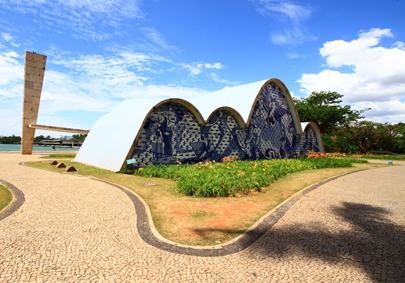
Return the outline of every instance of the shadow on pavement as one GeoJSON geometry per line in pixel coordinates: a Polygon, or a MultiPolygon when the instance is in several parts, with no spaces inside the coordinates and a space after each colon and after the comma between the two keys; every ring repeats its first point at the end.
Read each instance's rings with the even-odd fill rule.
{"type": "Polygon", "coordinates": [[[252,255],[273,256],[281,257],[300,254],[310,258],[318,258],[334,264],[341,263],[360,268],[366,272],[370,279],[376,282],[405,282],[405,227],[396,224],[385,217],[391,213],[384,208],[358,203],[344,202],[341,207],[337,206],[332,207],[332,211],[340,220],[351,224],[351,229],[334,233],[330,232],[325,227],[318,225],[318,229],[308,229],[302,225],[300,226],[295,225],[282,230],[274,228],[247,251],[252,255]]]}

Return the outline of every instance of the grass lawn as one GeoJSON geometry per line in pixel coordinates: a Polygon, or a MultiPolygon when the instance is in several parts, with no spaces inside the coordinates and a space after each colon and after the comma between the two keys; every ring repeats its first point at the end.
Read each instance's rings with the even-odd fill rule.
{"type": "Polygon", "coordinates": [[[338,158],[358,159],[370,159],[389,160],[398,160],[400,161],[405,160],[405,155],[381,155],[367,154],[363,154],[335,153],[326,153],[326,156],[329,158],[337,157],[338,158]]]}
{"type": "Polygon", "coordinates": [[[63,153],[61,154],[51,154],[48,156],[44,156],[40,158],[45,159],[54,158],[57,159],[55,158],[62,159],[74,159],[76,155],[76,153],[63,153]]]}
{"type": "Polygon", "coordinates": [[[4,209],[12,200],[12,193],[7,188],[0,184],[0,211],[4,209]]]}
{"type": "MultiPolygon", "coordinates": [[[[214,245],[226,242],[236,237],[252,225],[265,214],[295,193],[312,184],[349,171],[385,166],[381,164],[353,164],[353,167],[345,168],[332,168],[302,171],[288,174],[274,182],[263,190],[243,197],[199,197],[182,195],[175,191],[177,183],[170,179],[146,177],[116,173],[68,161],[63,162],[67,165],[72,165],[79,170],[76,174],[94,177],[121,185],[135,192],[145,200],[151,212],[155,227],[162,236],[172,241],[183,244],[197,246],[214,245]],[[153,183],[157,186],[144,187],[144,183],[153,183]]],[[[53,166],[48,165],[48,161],[40,161],[38,162],[28,162],[24,164],[63,173],[63,169],[57,169],[53,166]]]]}

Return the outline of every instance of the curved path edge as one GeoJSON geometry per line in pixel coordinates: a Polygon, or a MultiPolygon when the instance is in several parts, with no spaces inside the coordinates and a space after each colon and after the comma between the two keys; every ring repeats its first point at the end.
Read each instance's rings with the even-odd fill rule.
{"type": "MultiPolygon", "coordinates": [[[[108,184],[119,189],[127,195],[134,205],[137,217],[137,227],[138,233],[144,242],[156,248],[169,252],[185,255],[204,257],[215,257],[229,255],[242,251],[252,245],[276,224],[294,204],[300,200],[304,196],[323,185],[334,180],[347,175],[363,171],[369,170],[374,168],[363,169],[347,172],[327,179],[309,186],[301,190],[270,211],[249,228],[241,235],[227,243],[221,245],[210,247],[196,247],[186,246],[169,241],[161,236],[154,227],[149,208],[142,198],[130,189],[120,185],[93,177],[88,177],[94,180],[108,184]]],[[[47,169],[34,167],[25,164],[22,162],[18,165],[55,172],[47,169]]]]}
{"type": "Polygon", "coordinates": [[[20,208],[25,201],[25,197],[24,193],[12,184],[2,179],[0,179],[0,183],[4,185],[6,188],[10,190],[13,196],[13,199],[9,205],[3,209],[0,213],[0,221],[1,221],[15,212],[20,208]]]}

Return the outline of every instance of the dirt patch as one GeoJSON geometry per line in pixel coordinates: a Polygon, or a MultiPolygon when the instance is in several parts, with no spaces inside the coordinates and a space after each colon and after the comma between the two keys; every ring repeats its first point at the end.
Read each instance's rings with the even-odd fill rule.
{"type": "Polygon", "coordinates": [[[178,215],[178,216],[187,215],[187,213],[180,211],[172,211],[171,214],[178,215]]]}
{"type": "Polygon", "coordinates": [[[292,191],[282,191],[280,192],[284,198],[287,197],[291,196],[294,192],[292,191]]]}
{"type": "Polygon", "coordinates": [[[168,209],[169,207],[170,214],[179,216],[183,216],[188,215],[187,211],[187,207],[185,206],[169,206],[168,209]]]}

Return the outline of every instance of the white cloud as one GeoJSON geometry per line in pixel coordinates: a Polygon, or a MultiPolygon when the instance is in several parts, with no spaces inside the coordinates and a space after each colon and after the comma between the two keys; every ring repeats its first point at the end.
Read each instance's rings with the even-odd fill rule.
{"type": "Polygon", "coordinates": [[[405,50],[405,44],[403,42],[399,42],[399,41],[395,43],[394,46],[395,47],[399,49],[405,50]]]}
{"type": "Polygon", "coordinates": [[[209,68],[217,69],[221,69],[225,66],[218,62],[213,64],[207,63],[204,64],[205,68],[211,69],[209,68]]]}
{"type": "Polygon", "coordinates": [[[366,117],[365,119],[367,120],[384,123],[386,122],[393,123],[405,122],[405,103],[400,101],[386,101],[384,102],[359,102],[355,104],[353,108],[359,110],[366,108],[371,108],[371,110],[365,112],[366,117]]]}
{"type": "Polygon", "coordinates": [[[0,95],[9,97],[14,96],[12,85],[16,83],[22,82],[24,73],[24,69],[23,64],[16,60],[19,56],[18,54],[12,51],[5,53],[0,53],[0,85],[1,89],[0,91],[0,95]]]}
{"type": "Polygon", "coordinates": [[[287,58],[292,59],[304,58],[308,57],[307,55],[303,55],[296,52],[288,52],[286,55],[287,58]]]}
{"type": "Polygon", "coordinates": [[[399,101],[405,97],[405,54],[405,50],[401,49],[404,43],[398,42],[391,48],[385,48],[378,45],[382,37],[393,37],[390,29],[372,29],[367,32],[361,32],[358,39],[348,42],[341,40],[326,42],[320,50],[321,56],[325,58],[327,67],[336,68],[344,66],[351,66],[353,73],[345,73],[334,70],[324,70],[317,74],[303,74],[298,81],[302,87],[301,91],[308,94],[313,91],[329,90],[338,92],[344,95],[344,103],[353,103],[358,106],[370,105],[371,108],[380,109],[371,111],[365,113],[367,116],[372,115],[388,115],[388,113],[398,113],[392,105],[404,105],[399,101]]]}
{"type": "Polygon", "coordinates": [[[90,17],[91,14],[101,14],[108,18],[119,19],[120,17],[137,18],[145,16],[139,9],[140,0],[134,0],[130,1],[122,0],[87,0],[83,1],[71,0],[10,0],[8,5],[13,5],[18,9],[24,12],[29,12],[36,11],[35,8],[40,8],[47,12],[57,12],[58,16],[64,13],[69,12],[73,18],[83,18],[90,17]]]}
{"type": "Polygon", "coordinates": [[[204,68],[209,69],[221,69],[225,67],[225,66],[218,62],[216,63],[209,63],[195,62],[197,63],[189,64],[184,63],[176,64],[182,67],[183,69],[187,69],[190,73],[189,75],[192,76],[196,76],[202,73],[204,68]]]}
{"type": "Polygon", "coordinates": [[[209,74],[209,75],[212,79],[213,80],[216,82],[228,84],[232,86],[235,86],[239,84],[239,82],[234,82],[223,79],[222,79],[216,74],[212,72],[212,73],[209,74]]]}
{"type": "Polygon", "coordinates": [[[185,63],[176,64],[184,69],[188,70],[191,73],[188,75],[192,76],[195,76],[200,74],[202,73],[203,65],[204,64],[195,64],[191,65],[186,63],[185,63]]]}
{"type": "MultiPolygon", "coordinates": [[[[158,85],[147,82],[151,79],[140,73],[157,73],[156,68],[160,63],[170,63],[176,65],[166,58],[161,56],[138,53],[122,48],[109,48],[114,53],[108,56],[96,55],[92,55],[64,58],[60,56],[61,52],[55,47],[50,51],[57,56],[50,62],[67,68],[67,72],[63,73],[52,71],[47,71],[44,82],[44,89],[46,105],[45,110],[48,114],[64,110],[80,110],[106,112],[111,110],[116,103],[124,99],[137,98],[148,98],[152,97],[157,98],[178,97],[183,98],[192,97],[200,94],[202,90],[177,86],[158,85]]],[[[191,66],[187,64],[179,64],[182,65],[191,66]]]]}
{"type": "Polygon", "coordinates": [[[117,27],[120,22],[125,19],[143,18],[144,14],[139,7],[143,0],[87,0],[83,1],[73,0],[11,0],[6,2],[0,1],[0,4],[3,8],[27,14],[28,13],[39,15],[41,19],[39,23],[42,28],[54,29],[56,33],[67,29],[76,37],[88,40],[98,41],[103,40],[112,36],[111,34],[102,31],[99,26],[106,26],[117,27]]]}
{"type": "MultiPolygon", "coordinates": [[[[167,65],[180,69],[185,69],[190,72],[191,80],[206,69],[206,65],[212,68],[223,68],[222,63],[208,63],[198,62],[190,64],[174,62],[166,57],[158,55],[134,52],[129,49],[117,47],[108,49],[108,55],[76,55],[60,50],[55,46],[51,46],[50,50],[46,53],[48,60],[45,74],[39,115],[44,124],[80,128],[88,127],[87,117],[83,121],[83,126],[78,122],[77,115],[91,115],[94,123],[96,116],[110,111],[113,107],[124,99],[137,98],[158,98],[165,99],[171,97],[177,97],[186,99],[201,95],[206,92],[201,89],[181,86],[175,83],[159,84],[155,82],[155,76],[160,75],[163,69],[167,69],[167,65]],[[65,119],[57,120],[61,113],[70,113],[65,119]],[[52,116],[58,123],[52,124],[52,116]]],[[[23,54],[8,50],[0,54],[0,112],[5,112],[4,106],[17,105],[16,109],[21,109],[23,94],[24,61],[23,54]]],[[[10,133],[20,134],[21,128],[21,110],[17,111],[8,111],[7,123],[15,125],[7,128],[10,133]]],[[[234,84],[215,76],[211,76],[215,80],[222,83],[234,84]]]]}
{"type": "Polygon", "coordinates": [[[141,28],[141,30],[150,41],[158,47],[158,50],[160,50],[171,53],[176,53],[180,51],[177,47],[169,45],[164,41],[163,37],[156,29],[152,28],[141,28]]]}
{"type": "Polygon", "coordinates": [[[13,38],[10,34],[6,33],[2,33],[2,37],[5,41],[9,41],[13,40],[13,38]]]}
{"type": "Polygon", "coordinates": [[[130,95],[134,97],[143,98],[163,98],[161,99],[171,98],[175,97],[185,99],[195,97],[207,92],[197,88],[190,88],[178,86],[156,85],[147,85],[131,89],[130,95]]]}
{"type": "Polygon", "coordinates": [[[139,56],[137,61],[127,61],[122,57],[118,56],[104,57],[100,55],[89,55],[85,56],[81,56],[77,59],[73,58],[57,60],[53,61],[53,63],[62,65],[76,71],[81,72],[80,76],[84,75],[88,79],[102,79],[105,85],[135,84],[141,84],[146,78],[138,75],[133,71],[129,70],[131,67],[138,71],[143,71],[143,65],[150,65],[151,63],[148,56],[143,55],[139,56]]]}
{"type": "Polygon", "coordinates": [[[370,47],[377,45],[382,37],[391,37],[393,36],[390,29],[372,29],[368,32],[363,32],[359,34],[359,39],[348,42],[341,40],[337,40],[329,42],[326,42],[320,50],[320,53],[322,57],[326,58],[327,65],[331,67],[339,67],[345,65],[361,65],[370,60],[375,60],[376,57],[380,57],[384,51],[384,48],[377,48],[371,49],[370,47]]]}
{"type": "Polygon", "coordinates": [[[312,12],[310,8],[284,0],[249,0],[254,3],[255,3],[258,11],[264,15],[271,15],[275,20],[281,24],[280,32],[273,32],[270,36],[273,43],[280,45],[298,45],[307,40],[316,40],[316,37],[309,32],[307,30],[303,23],[307,19],[311,16],[312,12]]]}
{"type": "Polygon", "coordinates": [[[20,57],[16,52],[12,51],[6,53],[2,53],[7,57],[17,58],[20,57]]]}
{"type": "Polygon", "coordinates": [[[405,103],[398,101],[392,101],[374,102],[370,102],[366,101],[364,102],[360,102],[356,103],[356,109],[372,108],[367,113],[368,116],[374,116],[372,117],[383,116],[390,116],[405,115],[405,103]]]}

